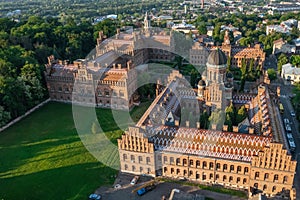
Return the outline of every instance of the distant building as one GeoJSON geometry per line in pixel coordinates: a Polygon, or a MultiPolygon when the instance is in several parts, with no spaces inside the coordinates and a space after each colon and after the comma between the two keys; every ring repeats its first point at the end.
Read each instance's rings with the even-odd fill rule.
{"type": "Polygon", "coordinates": [[[300,82],[300,68],[297,68],[292,65],[292,64],[289,63],[282,66],[282,68],[281,76],[284,80],[288,81],[292,84],[294,84],[298,82],[300,82]]]}
{"type": "MultiPolygon", "coordinates": [[[[230,58],[232,67],[240,67],[242,66],[242,62],[244,59],[246,63],[249,63],[253,58],[254,62],[254,66],[260,66],[261,69],[263,65],[265,60],[265,52],[264,52],[262,47],[258,44],[257,44],[253,47],[246,47],[234,45],[231,45],[230,42],[228,32],[227,30],[224,36],[224,41],[222,45],[223,46],[215,46],[207,47],[206,49],[212,50],[218,48],[222,49],[228,58],[230,58]]],[[[190,51],[190,60],[191,64],[198,65],[204,65],[207,61],[207,57],[199,56],[202,55],[203,55],[202,48],[199,47],[199,45],[195,44],[190,51]],[[199,55],[195,55],[198,50],[199,54],[199,55]],[[204,58],[204,60],[201,59],[204,58]]]]}
{"type": "Polygon", "coordinates": [[[290,44],[289,44],[281,38],[273,42],[273,49],[272,53],[275,54],[284,53],[288,54],[292,53],[296,53],[296,45],[290,44]]]}

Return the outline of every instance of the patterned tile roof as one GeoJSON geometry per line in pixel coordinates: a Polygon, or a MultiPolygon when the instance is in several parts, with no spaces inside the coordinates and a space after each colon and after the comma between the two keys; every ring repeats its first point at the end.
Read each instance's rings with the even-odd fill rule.
{"type": "Polygon", "coordinates": [[[160,150],[165,151],[186,154],[186,153],[201,156],[219,157],[220,158],[250,162],[252,155],[257,155],[259,151],[263,150],[264,147],[269,145],[272,139],[271,137],[266,137],[254,135],[220,131],[210,130],[191,128],[177,128],[165,126],[161,126],[157,127],[148,127],[147,134],[151,135],[150,140],[154,143],[156,150],[160,150]]]}

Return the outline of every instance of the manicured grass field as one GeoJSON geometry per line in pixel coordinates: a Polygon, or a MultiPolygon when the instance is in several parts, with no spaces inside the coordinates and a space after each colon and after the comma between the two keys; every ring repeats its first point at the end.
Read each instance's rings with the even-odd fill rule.
{"type": "MultiPolygon", "coordinates": [[[[76,131],[73,120],[71,105],[51,102],[33,113],[29,116],[0,134],[0,199],[8,200],[21,199],[87,199],[87,196],[101,185],[111,185],[118,170],[109,168],[95,159],[84,147],[76,131]]],[[[95,109],[101,126],[113,143],[121,136],[122,132],[113,120],[111,110],[107,109],[95,109]]],[[[150,103],[145,103],[138,109],[136,108],[131,111],[131,115],[134,121],[138,120],[150,103]]]]}

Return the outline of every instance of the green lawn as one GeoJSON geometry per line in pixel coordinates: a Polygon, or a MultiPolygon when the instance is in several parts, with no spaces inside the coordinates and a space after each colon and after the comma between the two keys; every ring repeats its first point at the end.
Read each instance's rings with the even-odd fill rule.
{"type": "MultiPolygon", "coordinates": [[[[91,193],[101,185],[111,185],[114,180],[113,176],[117,174],[117,170],[112,169],[97,161],[84,147],[76,131],[73,120],[71,105],[51,102],[13,126],[1,133],[0,134],[0,199],[8,200],[13,199],[86,199],[89,193],[91,193]]],[[[119,138],[122,132],[113,120],[111,110],[107,109],[95,109],[101,126],[113,143],[119,138]]],[[[135,122],[144,112],[149,103],[145,103],[138,109],[136,108],[132,110],[131,115],[135,122]]]]}

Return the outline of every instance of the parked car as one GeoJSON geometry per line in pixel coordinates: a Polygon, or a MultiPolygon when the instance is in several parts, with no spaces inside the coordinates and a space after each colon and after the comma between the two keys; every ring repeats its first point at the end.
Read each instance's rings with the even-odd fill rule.
{"type": "Polygon", "coordinates": [[[89,200],[100,200],[101,199],[101,195],[93,193],[94,194],[90,194],[89,196],[89,200]]]}
{"type": "Polygon", "coordinates": [[[133,185],[135,185],[137,182],[139,178],[139,176],[135,176],[132,180],[130,184],[133,185]]]}
{"type": "Polygon", "coordinates": [[[141,196],[148,192],[152,190],[157,186],[154,185],[149,185],[151,186],[147,186],[138,190],[137,193],[140,197],[141,196]]]}
{"type": "Polygon", "coordinates": [[[293,111],[291,111],[290,114],[292,117],[295,117],[295,112],[293,111]]]}

